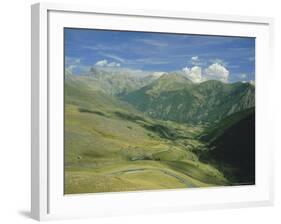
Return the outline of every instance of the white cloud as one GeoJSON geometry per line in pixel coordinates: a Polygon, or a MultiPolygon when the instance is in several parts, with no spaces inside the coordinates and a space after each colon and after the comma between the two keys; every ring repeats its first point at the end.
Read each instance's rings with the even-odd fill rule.
{"type": "Polygon", "coordinates": [[[228,66],[228,62],[225,61],[221,59],[215,58],[216,59],[211,59],[209,60],[212,64],[216,63],[221,65],[225,67],[228,66]]]}
{"type": "Polygon", "coordinates": [[[213,63],[215,64],[212,64],[207,68],[204,70],[204,78],[212,80],[212,79],[217,80],[224,82],[228,82],[229,72],[224,66],[218,63],[213,63]]]}
{"type": "Polygon", "coordinates": [[[202,62],[201,61],[199,57],[200,56],[192,56],[190,59],[190,63],[193,65],[198,65],[196,66],[201,65],[202,62]]]}
{"type": "Polygon", "coordinates": [[[124,63],[125,61],[126,60],[116,55],[104,53],[99,53],[104,56],[115,60],[119,62],[124,63]]]}
{"type": "Polygon", "coordinates": [[[250,84],[255,86],[255,80],[250,80],[249,82],[250,84]]]}
{"type": "Polygon", "coordinates": [[[153,76],[158,78],[164,74],[166,74],[166,72],[153,72],[152,75],[153,76]]]}
{"type": "Polygon", "coordinates": [[[108,63],[107,66],[110,67],[120,67],[120,63],[112,62],[110,63],[108,63]]]}
{"type": "Polygon", "coordinates": [[[102,67],[120,67],[121,65],[120,63],[114,62],[108,62],[108,61],[104,59],[104,60],[97,61],[95,64],[95,66],[102,67]]]}
{"type": "Polygon", "coordinates": [[[95,66],[104,67],[108,64],[108,61],[106,60],[99,60],[101,61],[97,61],[95,65],[95,66]]]}
{"type": "Polygon", "coordinates": [[[67,69],[69,72],[73,72],[73,70],[81,66],[81,60],[80,58],[68,57],[66,55],[65,60],[66,71],[67,69]]]}
{"type": "Polygon", "coordinates": [[[76,67],[77,69],[77,65],[70,65],[66,67],[66,70],[70,72],[74,72],[73,71],[76,67]]]}
{"type": "Polygon", "coordinates": [[[244,74],[240,74],[240,78],[243,79],[247,78],[247,74],[243,73],[244,74]]]}
{"type": "Polygon", "coordinates": [[[198,83],[202,81],[202,71],[201,67],[197,66],[195,66],[190,69],[191,68],[186,67],[182,69],[185,74],[186,77],[192,81],[196,83],[198,83]]]}
{"type": "Polygon", "coordinates": [[[200,59],[199,58],[198,56],[195,56],[191,57],[191,59],[192,61],[196,61],[200,59]]]}
{"type": "MultiPolygon", "coordinates": [[[[229,71],[222,65],[218,63],[214,63],[205,68],[206,69],[202,69],[202,67],[198,66],[197,65],[190,68],[188,67],[183,68],[182,70],[187,78],[196,83],[199,83],[208,80],[218,80],[224,82],[228,82],[229,75],[229,71]]],[[[198,60],[199,58],[195,56],[194,60],[198,60]]]]}

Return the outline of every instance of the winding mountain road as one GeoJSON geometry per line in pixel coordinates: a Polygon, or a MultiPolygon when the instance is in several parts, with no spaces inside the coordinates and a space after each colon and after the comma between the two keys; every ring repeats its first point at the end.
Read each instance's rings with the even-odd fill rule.
{"type": "Polygon", "coordinates": [[[185,187],[192,188],[197,187],[189,181],[182,177],[172,172],[166,170],[151,168],[136,168],[134,169],[128,169],[116,172],[110,173],[112,175],[125,174],[132,173],[143,172],[152,171],[156,171],[164,173],[164,174],[172,177],[176,179],[180,182],[187,186],[185,187]]]}

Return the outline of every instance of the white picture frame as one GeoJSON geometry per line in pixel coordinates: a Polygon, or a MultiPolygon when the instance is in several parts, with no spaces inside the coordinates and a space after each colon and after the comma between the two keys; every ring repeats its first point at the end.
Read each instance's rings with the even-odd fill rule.
{"type": "Polygon", "coordinates": [[[183,211],[193,209],[200,209],[270,205],[273,203],[273,156],[272,137],[268,131],[271,123],[270,110],[267,106],[268,98],[267,92],[271,85],[269,77],[273,74],[272,68],[273,30],[273,18],[207,14],[201,13],[114,9],[103,9],[90,6],[39,3],[32,6],[32,127],[32,155],[31,178],[31,214],[34,219],[41,220],[121,215],[142,213],[183,211]],[[67,196],[63,194],[63,98],[63,44],[62,27],[77,27],[143,31],[176,32],[203,34],[249,36],[256,37],[256,128],[256,185],[252,186],[224,187],[211,188],[121,193],[88,194],[67,196]],[[179,27],[185,27],[182,31],[179,27]]]}

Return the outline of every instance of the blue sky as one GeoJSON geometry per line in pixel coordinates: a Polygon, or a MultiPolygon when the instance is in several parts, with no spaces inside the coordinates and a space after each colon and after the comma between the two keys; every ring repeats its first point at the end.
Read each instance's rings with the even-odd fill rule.
{"type": "Polygon", "coordinates": [[[192,78],[207,79],[223,79],[229,82],[255,80],[255,38],[212,36],[160,33],[112,31],[89,29],[75,29],[65,28],[65,59],[66,67],[78,74],[86,71],[92,66],[127,68],[155,72],[183,71],[192,78]]]}

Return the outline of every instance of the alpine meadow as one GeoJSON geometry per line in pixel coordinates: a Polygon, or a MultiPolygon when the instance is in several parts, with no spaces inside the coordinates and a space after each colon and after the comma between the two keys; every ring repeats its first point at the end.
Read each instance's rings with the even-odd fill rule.
{"type": "Polygon", "coordinates": [[[64,194],[70,194],[156,190],[187,188],[255,185],[255,39],[248,37],[218,36],[103,30],[89,29],[64,28],[64,169],[64,194]]]}

